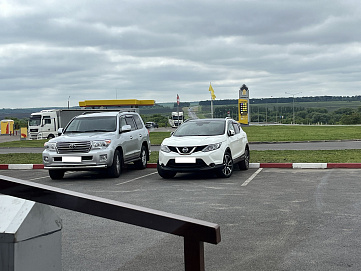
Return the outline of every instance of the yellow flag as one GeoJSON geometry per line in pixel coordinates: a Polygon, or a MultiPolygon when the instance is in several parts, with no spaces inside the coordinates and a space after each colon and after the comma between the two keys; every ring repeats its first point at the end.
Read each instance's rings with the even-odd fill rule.
{"type": "Polygon", "coordinates": [[[215,100],[216,96],[215,97],[214,91],[210,83],[209,91],[211,92],[211,96],[212,100],[215,100]]]}

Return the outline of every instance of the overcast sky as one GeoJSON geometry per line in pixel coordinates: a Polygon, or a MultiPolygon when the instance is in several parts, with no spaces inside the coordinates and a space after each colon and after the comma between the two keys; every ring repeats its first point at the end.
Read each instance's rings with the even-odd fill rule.
{"type": "Polygon", "coordinates": [[[67,106],[68,98],[71,106],[77,106],[79,101],[99,99],[153,99],[157,102],[176,102],[176,94],[185,102],[210,99],[209,85],[211,81],[217,99],[237,99],[239,87],[246,83],[250,90],[250,98],[302,96],[320,96],[327,95],[348,96],[361,95],[361,5],[359,0],[263,0],[206,0],[200,1],[176,0],[163,0],[91,1],[67,0],[57,1],[0,0],[0,108],[16,108],[44,106],[67,106]]]}

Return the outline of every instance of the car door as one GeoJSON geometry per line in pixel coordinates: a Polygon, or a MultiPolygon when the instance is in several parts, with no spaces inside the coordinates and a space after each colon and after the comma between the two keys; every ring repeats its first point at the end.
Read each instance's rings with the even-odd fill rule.
{"type": "Polygon", "coordinates": [[[139,138],[136,124],[134,119],[132,115],[127,115],[126,114],[125,119],[126,124],[131,126],[131,131],[130,131],[127,133],[126,133],[128,137],[127,152],[125,159],[125,160],[129,159],[133,159],[138,157],[139,155],[140,148],[138,147],[139,143],[139,138]]]}
{"type": "Polygon", "coordinates": [[[50,132],[55,130],[54,118],[51,118],[51,116],[45,116],[44,114],[43,118],[42,129],[43,134],[43,138],[47,138],[49,136],[50,132]]]}
{"type": "Polygon", "coordinates": [[[233,125],[237,123],[233,123],[233,121],[229,120],[227,123],[227,132],[228,136],[229,144],[231,151],[233,159],[237,158],[241,155],[243,151],[242,142],[242,138],[240,133],[240,129],[235,125],[233,125]]]}
{"type": "Polygon", "coordinates": [[[137,134],[136,135],[138,140],[137,142],[137,146],[138,154],[140,155],[141,148],[144,141],[147,141],[148,132],[144,127],[143,123],[139,115],[133,115],[134,121],[135,121],[137,134]]]}
{"type": "Polygon", "coordinates": [[[120,134],[121,139],[120,143],[123,150],[123,157],[125,161],[129,160],[131,159],[135,149],[134,142],[134,123],[131,118],[127,118],[124,115],[120,117],[119,122],[120,129],[125,125],[129,125],[132,127],[131,131],[123,132],[120,134]]]}

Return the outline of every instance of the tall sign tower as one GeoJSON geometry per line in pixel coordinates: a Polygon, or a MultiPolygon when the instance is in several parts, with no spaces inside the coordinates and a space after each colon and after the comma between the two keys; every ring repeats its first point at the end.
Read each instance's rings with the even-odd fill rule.
{"type": "Polygon", "coordinates": [[[248,88],[244,83],[239,90],[238,108],[239,120],[240,123],[245,125],[249,125],[250,114],[249,113],[249,90],[248,88]]]}

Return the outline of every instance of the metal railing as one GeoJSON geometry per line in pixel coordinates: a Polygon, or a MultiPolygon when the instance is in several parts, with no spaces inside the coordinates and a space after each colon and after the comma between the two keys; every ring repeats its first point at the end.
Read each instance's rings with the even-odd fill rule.
{"type": "Polygon", "coordinates": [[[204,257],[204,242],[214,244],[218,244],[221,240],[220,229],[219,225],[208,222],[177,215],[129,204],[66,190],[0,175],[0,193],[6,195],[12,196],[78,212],[134,225],[167,233],[184,237],[184,262],[186,271],[201,271],[205,270],[204,257]]]}

